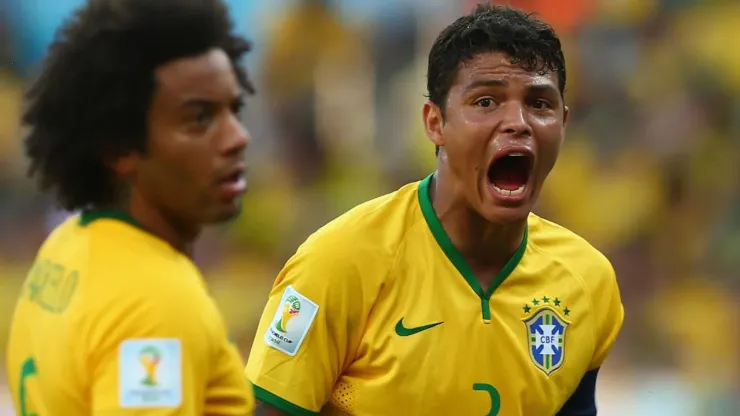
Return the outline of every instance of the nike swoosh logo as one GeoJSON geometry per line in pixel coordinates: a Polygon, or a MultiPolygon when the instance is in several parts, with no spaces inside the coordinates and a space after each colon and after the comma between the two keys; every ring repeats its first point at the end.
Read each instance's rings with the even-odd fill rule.
{"type": "Polygon", "coordinates": [[[395,331],[397,335],[404,337],[413,335],[426,330],[430,329],[443,323],[443,321],[438,322],[417,327],[408,328],[403,325],[403,317],[397,323],[395,327],[395,331]]]}

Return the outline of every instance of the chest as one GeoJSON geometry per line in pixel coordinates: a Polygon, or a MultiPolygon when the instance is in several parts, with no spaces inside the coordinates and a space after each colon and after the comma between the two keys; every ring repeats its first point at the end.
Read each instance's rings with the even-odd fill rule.
{"type": "Polygon", "coordinates": [[[537,267],[523,268],[511,274],[487,300],[479,295],[458,272],[441,265],[433,271],[408,269],[385,290],[375,305],[356,356],[340,382],[354,386],[356,401],[368,409],[354,414],[386,414],[402,410],[404,414],[439,414],[504,415],[554,414],[573,392],[590,363],[594,347],[589,302],[576,277],[564,271],[551,269],[544,276],[537,267]]]}

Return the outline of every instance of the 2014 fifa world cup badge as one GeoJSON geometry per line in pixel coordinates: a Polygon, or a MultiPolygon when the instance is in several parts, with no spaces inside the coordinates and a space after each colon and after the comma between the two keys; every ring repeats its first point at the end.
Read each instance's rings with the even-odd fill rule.
{"type": "Polygon", "coordinates": [[[128,339],[122,342],[119,348],[119,400],[121,408],[174,408],[180,406],[182,399],[182,354],[181,341],[177,339],[142,338],[138,339],[128,339]]]}
{"type": "Polygon", "coordinates": [[[545,296],[540,298],[535,298],[523,307],[525,317],[523,321],[525,325],[529,355],[534,365],[548,376],[560,369],[564,365],[566,354],[566,335],[570,322],[565,318],[572,313],[560,299],[545,296]]]}
{"type": "Polygon", "coordinates": [[[292,286],[288,286],[285,290],[281,299],[274,317],[270,326],[265,334],[264,340],[270,346],[291,356],[295,356],[308,333],[312,325],[318,311],[319,306],[315,303],[295,290],[292,286]]]}

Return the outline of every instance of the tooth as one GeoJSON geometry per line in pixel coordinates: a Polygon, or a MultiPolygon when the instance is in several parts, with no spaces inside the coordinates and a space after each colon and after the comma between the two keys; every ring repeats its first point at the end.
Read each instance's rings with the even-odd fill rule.
{"type": "Polygon", "coordinates": [[[500,188],[494,184],[493,186],[496,191],[501,194],[505,196],[514,196],[522,194],[524,192],[526,185],[521,185],[518,189],[514,190],[507,190],[500,188]]]}
{"type": "Polygon", "coordinates": [[[522,153],[512,153],[510,154],[509,155],[509,156],[513,156],[517,157],[526,156],[522,153]]]}
{"type": "Polygon", "coordinates": [[[525,186],[526,185],[521,185],[519,188],[513,191],[512,192],[511,190],[509,195],[519,195],[523,193],[525,186]]]}

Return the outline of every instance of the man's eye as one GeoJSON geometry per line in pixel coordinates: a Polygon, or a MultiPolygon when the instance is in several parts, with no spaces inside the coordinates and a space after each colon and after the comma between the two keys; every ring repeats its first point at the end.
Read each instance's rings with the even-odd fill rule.
{"type": "Polygon", "coordinates": [[[240,100],[233,103],[230,107],[230,109],[232,113],[237,115],[241,113],[245,106],[244,102],[240,100]]]}
{"type": "Polygon", "coordinates": [[[194,124],[201,125],[205,125],[211,122],[213,116],[211,112],[201,111],[196,114],[192,117],[192,121],[194,124]]]}
{"type": "Polygon", "coordinates": [[[494,105],[494,101],[492,99],[488,98],[485,98],[478,100],[477,103],[478,106],[486,108],[491,107],[494,105]]]}
{"type": "Polygon", "coordinates": [[[536,109],[548,109],[552,108],[552,107],[548,101],[542,99],[538,99],[534,101],[533,106],[536,109]]]}

